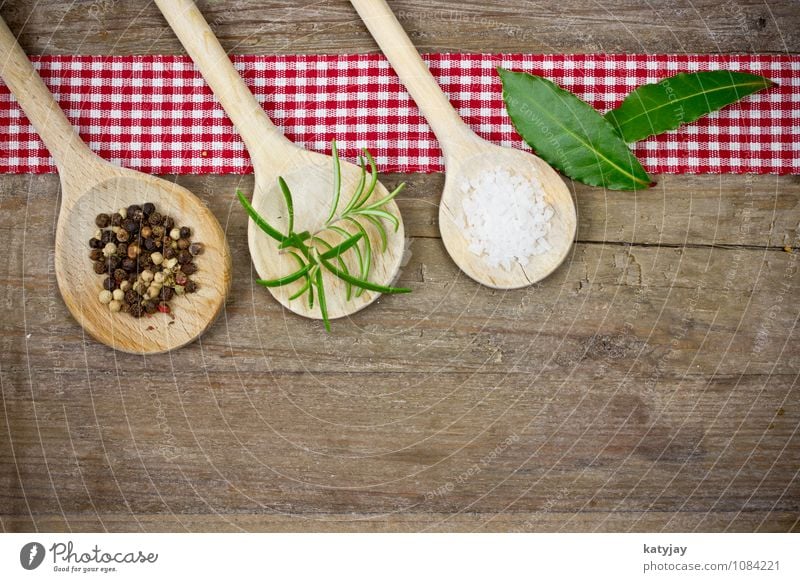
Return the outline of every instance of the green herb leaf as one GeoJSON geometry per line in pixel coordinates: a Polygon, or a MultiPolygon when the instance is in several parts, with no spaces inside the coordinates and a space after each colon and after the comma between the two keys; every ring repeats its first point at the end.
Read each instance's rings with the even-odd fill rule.
{"type": "Polygon", "coordinates": [[[386,294],[391,294],[410,293],[412,289],[404,288],[398,288],[379,285],[347,274],[339,270],[326,260],[321,260],[321,264],[332,273],[339,278],[356,286],[368,290],[375,291],[386,294]]]}
{"type": "Polygon", "coordinates": [[[259,228],[271,237],[279,242],[283,242],[287,237],[279,232],[260,216],[245,197],[239,189],[235,192],[240,202],[250,217],[256,224],[259,228]]]}
{"type": "Polygon", "coordinates": [[[261,285],[267,287],[280,287],[291,283],[305,276],[311,268],[312,264],[307,264],[296,272],[281,278],[269,280],[259,279],[256,282],[261,285]]]}
{"type": "Polygon", "coordinates": [[[733,103],[748,95],[775,85],[772,81],[761,76],[740,72],[719,70],[693,73],[682,73],[663,79],[657,83],[640,86],[626,97],[620,106],[606,113],[606,118],[625,141],[630,143],[677,128],[683,124],[692,122],[703,116],[733,103]]]}
{"type": "Polygon", "coordinates": [[[326,259],[324,260],[335,258],[339,256],[355,245],[362,238],[363,234],[361,233],[357,233],[338,245],[332,247],[320,256],[320,259],[326,259]]]}
{"type": "Polygon", "coordinates": [[[633,190],[649,188],[652,181],[637,159],[607,120],[589,105],[570,92],[539,76],[497,69],[503,84],[503,96],[510,118],[521,137],[546,161],[569,177],[587,184],[617,190],[633,190]]]}
{"type": "Polygon", "coordinates": [[[321,313],[324,323],[326,331],[330,333],[331,329],[330,322],[328,317],[327,306],[324,288],[322,271],[319,269],[316,274],[316,284],[318,291],[318,301],[321,313]]]}
{"type": "Polygon", "coordinates": [[[334,175],[333,186],[333,193],[331,209],[328,217],[325,223],[329,223],[334,217],[339,204],[341,189],[341,171],[340,162],[337,145],[334,138],[331,142],[331,155],[333,159],[333,171],[334,175]]]}
{"type": "Polygon", "coordinates": [[[290,237],[293,234],[294,218],[293,199],[289,188],[283,177],[279,177],[278,180],[280,188],[283,194],[287,209],[288,215],[288,227],[287,231],[290,237]]]}

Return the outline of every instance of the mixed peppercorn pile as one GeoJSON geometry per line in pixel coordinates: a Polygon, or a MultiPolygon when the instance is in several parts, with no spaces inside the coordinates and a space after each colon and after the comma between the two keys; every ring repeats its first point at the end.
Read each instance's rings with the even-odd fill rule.
{"type": "Polygon", "coordinates": [[[103,289],[99,294],[99,300],[113,312],[125,312],[136,318],[159,312],[171,314],[169,303],[175,296],[197,291],[197,283],[190,278],[197,270],[194,258],[203,252],[203,243],[193,243],[191,239],[192,232],[189,227],[176,225],[172,217],[160,214],[152,202],[141,205],[132,205],[112,214],[99,213],[94,221],[98,229],[89,241],[90,251],[89,257],[93,261],[95,274],[106,276],[103,282],[103,289]]]}

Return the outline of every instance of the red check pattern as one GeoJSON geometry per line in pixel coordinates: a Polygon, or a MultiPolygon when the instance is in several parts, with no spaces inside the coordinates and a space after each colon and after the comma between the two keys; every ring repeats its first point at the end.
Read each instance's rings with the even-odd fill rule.
{"type": "MultiPolygon", "coordinates": [[[[773,55],[547,55],[432,54],[425,58],[436,78],[466,122],[481,136],[498,144],[526,148],[513,129],[504,110],[496,66],[542,75],[575,93],[603,112],[616,106],[632,88],[684,71],[723,69],[746,71],[767,76],[779,85],[678,130],[642,141],[633,148],[647,169],[654,173],[800,173],[800,57],[773,55]]],[[[176,56],[46,56],[33,61],[74,125],[93,150],[114,163],[156,174],[248,173],[252,168],[242,142],[189,58],[176,56]]],[[[298,144],[317,151],[328,151],[330,139],[336,138],[343,156],[354,161],[361,146],[370,148],[383,172],[435,172],[444,170],[437,140],[384,58],[379,55],[348,55],[340,56],[235,56],[235,65],[272,119],[298,144]]],[[[42,173],[56,171],[48,152],[4,86],[0,85],[0,173],[42,173]]]]}

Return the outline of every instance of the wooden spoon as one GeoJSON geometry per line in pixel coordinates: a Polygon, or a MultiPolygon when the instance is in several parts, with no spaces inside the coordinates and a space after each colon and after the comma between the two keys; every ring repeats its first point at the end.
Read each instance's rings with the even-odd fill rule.
{"type": "MultiPolygon", "coordinates": [[[[255,181],[252,205],[265,219],[285,233],[288,220],[283,197],[276,182],[279,175],[284,178],[293,194],[295,231],[321,232],[329,215],[333,194],[333,162],[331,157],[302,149],[289,141],[270,120],[237,72],[202,15],[192,0],[154,0],[218,99],[245,143],[253,164],[255,181]]],[[[259,276],[264,279],[275,279],[296,271],[298,266],[294,258],[278,249],[278,244],[250,221],[248,235],[250,253],[259,276]]],[[[401,220],[396,232],[388,225],[387,250],[380,254],[380,234],[370,223],[364,224],[374,251],[369,281],[387,286],[397,277],[404,250],[404,228],[401,220]]],[[[328,312],[331,319],[349,315],[371,304],[381,294],[368,291],[347,301],[346,287],[340,280],[324,272],[328,312]]],[[[290,296],[303,284],[299,281],[287,286],[269,289],[279,302],[297,314],[319,319],[321,315],[317,306],[309,307],[305,295],[290,301],[290,296]]],[[[360,167],[341,160],[341,209],[346,205],[360,177],[360,167]]],[[[378,200],[389,193],[379,182],[370,200],[378,200]]],[[[397,205],[393,201],[384,208],[396,216],[400,217],[397,205]]],[[[351,271],[358,272],[351,253],[347,253],[351,271]]],[[[328,242],[339,243],[344,240],[335,234],[328,242]]]]}
{"type": "Polygon", "coordinates": [[[231,263],[227,242],[218,222],[204,204],[187,190],[170,182],[110,164],[93,153],[80,138],[35,70],[4,21],[0,18],[0,74],[45,143],[57,166],[61,184],[61,204],[55,239],[55,272],[60,291],[69,310],[81,326],[97,340],[119,350],[145,354],[164,352],[190,343],[207,329],[218,315],[230,287],[231,263]],[[205,252],[198,259],[198,271],[192,278],[199,284],[196,294],[175,298],[170,304],[175,320],[164,314],[136,319],[125,313],[113,313],[97,299],[104,279],[93,271],[88,242],[97,229],[94,223],[96,214],[114,212],[125,206],[153,202],[160,211],[175,218],[177,223],[193,228],[193,239],[205,244],[205,252]]]}
{"type": "MultiPolygon", "coordinates": [[[[443,242],[454,261],[465,273],[478,282],[494,288],[505,289],[524,287],[544,278],[560,265],[570,250],[576,231],[576,211],[569,190],[559,175],[546,163],[536,156],[519,150],[497,146],[482,139],[467,127],[439,87],[408,37],[384,0],[350,0],[353,5],[413,98],[438,138],[444,154],[447,171],[446,181],[440,205],[439,224],[443,242]],[[463,183],[486,170],[505,169],[523,177],[536,177],[542,185],[545,200],[555,211],[546,239],[552,248],[547,252],[533,257],[525,268],[516,262],[509,270],[487,264],[485,260],[468,249],[468,241],[464,235],[465,218],[462,204],[464,199],[463,183]]],[[[492,203],[502,205],[502,199],[492,203]]]]}

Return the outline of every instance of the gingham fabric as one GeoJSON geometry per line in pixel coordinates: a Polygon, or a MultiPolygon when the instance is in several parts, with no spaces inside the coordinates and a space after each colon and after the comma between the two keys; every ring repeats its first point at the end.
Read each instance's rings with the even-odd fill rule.
{"type": "MultiPolygon", "coordinates": [[[[749,97],[739,103],[675,131],[640,142],[633,149],[651,173],[800,173],[800,56],[763,55],[537,55],[435,54],[424,57],[436,78],[466,122],[482,137],[502,145],[525,148],[505,113],[495,66],[542,75],[576,93],[602,112],[614,107],[635,87],[683,71],[725,69],[746,71],[767,76],[780,86],[749,97]]],[[[110,161],[153,174],[249,173],[252,169],[243,144],[189,58],[178,56],[50,56],[34,59],[36,67],[90,147],[110,161]]],[[[383,172],[442,172],[443,162],[435,137],[382,55],[345,55],[341,56],[235,56],[235,64],[271,118],[295,142],[310,149],[327,152],[331,138],[336,138],[343,156],[354,161],[361,147],[370,148],[383,172]]],[[[0,173],[42,173],[56,170],[45,148],[4,86],[0,86],[0,173]]]]}

